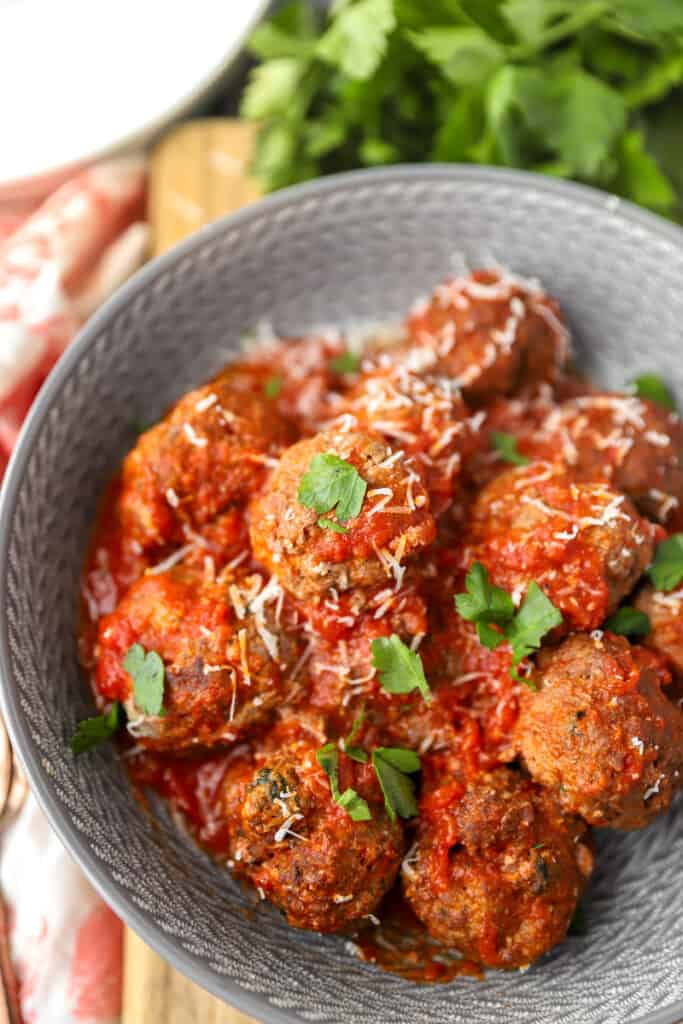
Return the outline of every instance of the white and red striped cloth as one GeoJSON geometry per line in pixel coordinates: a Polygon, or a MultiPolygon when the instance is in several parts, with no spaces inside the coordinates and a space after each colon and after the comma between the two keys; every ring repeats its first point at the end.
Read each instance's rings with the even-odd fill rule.
{"type": "MultiPolygon", "coordinates": [[[[0,480],[3,474],[24,417],[50,369],[89,314],[144,260],[148,235],[144,221],[145,167],[139,158],[103,164],[80,173],[33,209],[0,207],[0,480]]],[[[0,849],[0,885],[10,910],[12,956],[18,973],[20,1001],[25,1024],[113,1024],[120,1015],[122,972],[122,929],[120,921],[97,896],[52,831],[31,795],[3,833],[0,849]]]]}

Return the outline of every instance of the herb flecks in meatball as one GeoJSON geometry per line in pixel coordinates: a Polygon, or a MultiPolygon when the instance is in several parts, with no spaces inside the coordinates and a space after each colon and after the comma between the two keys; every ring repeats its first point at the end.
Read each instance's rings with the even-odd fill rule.
{"type": "Polygon", "coordinates": [[[392,580],[397,588],[402,582],[406,562],[434,540],[435,528],[428,496],[420,473],[402,462],[383,441],[372,435],[355,432],[330,431],[296,444],[284,452],[263,493],[251,506],[251,540],[256,557],[275,574],[286,588],[302,600],[323,595],[332,588],[342,592],[354,587],[367,588],[392,580]],[[315,507],[308,507],[300,500],[302,480],[318,455],[343,461],[366,486],[359,513],[342,523],[336,516],[321,517],[315,507]]]}
{"type": "Polygon", "coordinates": [[[404,891],[412,908],[433,937],[486,967],[509,969],[527,967],[564,938],[583,887],[592,869],[593,857],[584,837],[584,826],[575,818],[565,815],[553,798],[539,787],[512,770],[502,768],[480,776],[466,786],[447,785],[430,793],[422,802],[420,829],[415,847],[404,863],[402,877],[404,891]]]}
{"type": "Polygon", "coordinates": [[[553,382],[559,377],[568,357],[569,337],[556,302],[546,296],[538,282],[518,278],[501,271],[477,271],[468,277],[452,279],[439,286],[427,302],[418,305],[407,321],[408,334],[416,347],[413,358],[422,350],[424,368],[451,377],[467,399],[480,400],[510,393],[520,388],[531,390],[541,382],[553,382]]]}
{"type": "Polygon", "coordinates": [[[651,561],[654,548],[654,526],[639,516],[630,499],[604,483],[577,483],[563,467],[547,463],[535,463],[505,471],[480,492],[471,509],[469,562],[480,561],[487,569],[492,582],[511,593],[518,604],[531,581],[535,581],[561,613],[567,627],[582,630],[597,629],[634,586],[651,561]]]}
{"type": "Polygon", "coordinates": [[[575,635],[539,656],[536,677],[538,691],[522,693],[516,740],[525,765],[535,780],[550,790],[567,810],[581,815],[588,823],[624,829],[640,828],[669,806],[673,795],[683,781],[683,712],[666,697],[662,688],[670,682],[670,676],[658,658],[642,647],[630,645],[626,639],[598,631],[592,635],[575,635]]]}
{"type": "Polygon", "coordinates": [[[354,821],[333,799],[328,778],[316,760],[314,748],[301,743],[280,752],[259,769],[244,791],[240,820],[235,833],[232,856],[241,871],[269,899],[282,910],[291,926],[325,932],[336,932],[373,912],[396,878],[405,848],[403,828],[399,820],[392,822],[386,814],[381,792],[369,766],[359,764],[340,754],[340,789],[354,788],[368,804],[372,818],[354,821]]]}

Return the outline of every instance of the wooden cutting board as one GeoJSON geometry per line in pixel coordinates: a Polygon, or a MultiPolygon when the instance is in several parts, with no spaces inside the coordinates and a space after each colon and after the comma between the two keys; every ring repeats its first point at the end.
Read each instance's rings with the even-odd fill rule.
{"type": "MultiPolygon", "coordinates": [[[[257,198],[260,192],[247,172],[254,139],[253,125],[225,118],[191,121],[177,128],[162,141],[152,156],[150,172],[149,215],[152,232],[152,256],[157,256],[201,227],[257,198]]],[[[253,1020],[212,996],[176,971],[159,957],[131,929],[126,929],[124,947],[124,982],[122,1024],[257,1024],[253,1020]]]]}

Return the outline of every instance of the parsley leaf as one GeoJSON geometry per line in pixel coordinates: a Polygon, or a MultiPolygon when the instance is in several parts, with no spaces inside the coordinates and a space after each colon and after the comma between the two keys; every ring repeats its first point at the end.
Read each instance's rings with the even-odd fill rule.
{"type": "Polygon", "coordinates": [[[455,595],[455,605],[460,615],[465,619],[472,622],[489,624],[494,623],[504,624],[514,616],[515,608],[511,597],[505,590],[490,583],[487,571],[483,564],[475,561],[467,574],[465,584],[467,593],[455,595]]]}
{"type": "Polygon", "coordinates": [[[365,711],[363,707],[353,721],[351,730],[349,734],[345,739],[343,743],[343,748],[346,754],[354,760],[360,763],[367,763],[368,759],[368,755],[365,750],[353,744],[360,729],[365,717],[365,711]]]}
{"type": "Polygon", "coordinates": [[[355,3],[339,0],[334,7],[336,17],[318,43],[317,52],[322,59],[336,66],[351,79],[367,79],[376,71],[387,48],[388,37],[396,23],[393,7],[393,0],[361,0],[355,3]]]}
{"type": "Polygon", "coordinates": [[[658,545],[653,562],[648,570],[648,574],[656,589],[662,591],[670,591],[676,588],[683,579],[683,533],[676,533],[658,545]]]}
{"type": "Polygon", "coordinates": [[[675,402],[668,388],[660,376],[654,373],[645,373],[634,379],[633,383],[635,394],[639,397],[649,400],[666,409],[671,411],[675,410],[676,406],[675,402]]]}
{"type": "Polygon", "coordinates": [[[320,513],[330,512],[336,505],[336,514],[339,521],[343,523],[359,515],[367,489],[367,485],[353,465],[332,453],[321,453],[314,456],[307,471],[301,478],[298,490],[298,499],[301,504],[320,513]]]}
{"type": "Polygon", "coordinates": [[[408,777],[410,773],[418,771],[420,767],[420,759],[414,752],[400,748],[378,748],[372,752],[372,763],[383,793],[387,812],[392,821],[396,820],[397,813],[400,817],[407,819],[416,815],[418,811],[413,780],[408,777]]]}
{"type": "Polygon", "coordinates": [[[382,637],[374,639],[371,645],[373,666],[377,669],[381,687],[388,692],[394,694],[408,693],[415,689],[419,690],[425,701],[429,701],[431,697],[429,685],[425,676],[420,654],[411,650],[395,633],[390,638],[382,637]]]}
{"type": "Polygon", "coordinates": [[[511,645],[513,653],[513,664],[517,665],[522,659],[540,647],[543,637],[550,631],[561,624],[563,619],[561,614],[534,580],[529,585],[524,601],[516,616],[506,629],[506,636],[511,645]]]}
{"type": "Polygon", "coordinates": [[[341,794],[339,788],[339,751],[334,743],[328,743],[316,752],[316,759],[329,778],[331,794],[335,803],[342,807],[353,821],[371,820],[372,816],[366,801],[358,795],[356,791],[350,788],[345,789],[341,794]]]}
{"type": "Polygon", "coordinates": [[[415,46],[422,51],[429,61],[439,66],[446,79],[456,85],[478,84],[485,80],[505,59],[505,50],[483,30],[475,26],[453,27],[436,26],[420,32],[409,33],[409,37],[415,46]]]}
{"type": "Polygon", "coordinates": [[[496,649],[505,639],[510,643],[513,654],[512,677],[519,679],[514,667],[525,657],[540,646],[543,635],[562,623],[562,615],[535,582],[530,583],[523,603],[517,614],[511,597],[505,590],[490,583],[487,570],[480,562],[473,562],[465,580],[467,592],[456,595],[454,600],[458,613],[465,619],[475,623],[480,642],[489,649],[496,649]],[[494,624],[500,629],[493,629],[494,624]]]}
{"type": "Polygon", "coordinates": [[[518,442],[517,438],[510,434],[504,432],[494,431],[491,436],[494,449],[500,454],[503,460],[513,465],[522,466],[529,464],[529,458],[525,456],[518,451],[518,442]]]}
{"type": "Polygon", "coordinates": [[[107,713],[86,719],[78,723],[77,729],[70,743],[71,749],[75,755],[79,755],[102,744],[111,738],[121,725],[123,708],[117,700],[107,713]]]}
{"type": "Polygon", "coordinates": [[[624,606],[620,608],[605,621],[604,628],[618,635],[627,636],[645,636],[651,631],[651,624],[648,615],[640,610],[630,606],[624,606]]]}
{"type": "Polygon", "coordinates": [[[361,357],[348,349],[339,355],[331,359],[329,364],[332,371],[339,374],[355,373],[359,368],[361,363],[361,357]]]}
{"type": "Polygon", "coordinates": [[[271,399],[278,397],[282,390],[283,384],[283,379],[281,375],[273,375],[268,377],[264,383],[263,390],[266,398],[271,399]]]}
{"type": "Polygon", "coordinates": [[[131,676],[135,701],[145,715],[157,716],[163,714],[163,702],[165,673],[164,664],[158,653],[152,650],[146,653],[144,648],[138,642],[130,647],[123,660],[123,666],[126,672],[131,676]]]}
{"type": "Polygon", "coordinates": [[[348,534],[348,529],[335,521],[331,519],[323,517],[319,517],[316,524],[322,529],[324,529],[341,534],[348,534]]]}

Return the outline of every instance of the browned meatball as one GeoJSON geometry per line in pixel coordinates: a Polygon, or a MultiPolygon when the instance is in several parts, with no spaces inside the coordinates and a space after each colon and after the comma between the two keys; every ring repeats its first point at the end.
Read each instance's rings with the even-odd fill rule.
{"type": "Polygon", "coordinates": [[[677,691],[680,691],[683,680],[683,588],[666,593],[654,590],[653,586],[647,585],[641,589],[634,603],[635,607],[644,612],[650,620],[651,630],[642,640],[643,644],[666,658],[676,677],[677,691]]]}
{"type": "Polygon", "coordinates": [[[357,432],[329,431],[298,443],[285,451],[262,494],[251,506],[251,540],[256,557],[278,577],[284,586],[299,598],[306,599],[322,594],[331,587],[343,592],[354,587],[372,587],[388,579],[400,585],[406,560],[431,543],[435,535],[435,525],[423,480],[417,468],[409,467],[380,438],[357,432]],[[315,456],[330,455],[341,459],[358,473],[367,488],[360,513],[345,523],[343,533],[321,527],[319,512],[300,503],[298,496],[302,478],[308,472],[315,456]]]}
{"type": "Polygon", "coordinates": [[[275,457],[289,440],[288,428],[258,387],[259,377],[239,366],[226,371],[209,384],[184,396],[161,422],[143,434],[123,463],[120,509],[121,520],[129,536],[145,548],[183,542],[191,537],[191,531],[202,528],[234,502],[243,502],[261,486],[275,457]]]}
{"type": "Polygon", "coordinates": [[[510,394],[523,386],[528,390],[542,382],[555,382],[568,358],[569,339],[557,303],[546,295],[536,282],[519,279],[503,272],[481,270],[465,278],[451,279],[438,287],[431,298],[414,310],[407,322],[408,336],[424,355],[422,365],[452,378],[468,400],[482,401],[497,395],[510,394]]]}
{"type": "Polygon", "coordinates": [[[500,768],[469,783],[467,788],[448,787],[428,795],[421,810],[421,824],[415,852],[405,860],[402,876],[404,891],[412,908],[433,937],[486,967],[509,969],[527,967],[564,938],[583,887],[592,870],[593,858],[579,820],[565,815],[550,794],[512,770],[500,768]]]}
{"type": "Polygon", "coordinates": [[[581,815],[588,823],[630,830],[642,827],[669,805],[682,780],[680,774],[683,760],[683,713],[661,692],[671,679],[658,658],[642,647],[632,646],[623,638],[597,632],[591,636],[575,635],[539,655],[536,679],[539,691],[523,693],[517,729],[517,742],[525,764],[534,779],[552,791],[567,810],[581,815]]]}
{"type": "Polygon", "coordinates": [[[644,514],[670,526],[679,526],[683,520],[683,425],[677,415],[647,400],[615,393],[599,393],[571,399],[549,413],[542,424],[520,443],[520,449],[535,457],[564,459],[578,478],[585,480],[605,479],[627,494],[644,514]]]}
{"type": "Polygon", "coordinates": [[[235,829],[232,856],[239,870],[269,899],[282,910],[291,926],[333,933],[373,912],[396,878],[405,846],[402,824],[388,820],[378,786],[367,766],[358,765],[340,753],[340,790],[352,786],[367,802],[373,818],[355,821],[332,799],[329,780],[317,763],[314,748],[303,741],[271,757],[257,772],[243,791],[241,815],[235,829]]]}
{"type": "MultiPolygon", "coordinates": [[[[298,649],[290,634],[275,623],[281,589],[265,582],[259,573],[241,577],[224,573],[218,580],[206,579],[202,573],[182,566],[158,575],[146,575],[133,585],[113,613],[100,619],[96,687],[107,700],[120,699],[125,705],[129,719],[129,730],[143,746],[174,750],[231,743],[254,727],[265,723],[286,694],[295,696],[295,684],[287,674],[297,659],[298,649]],[[155,651],[164,663],[163,716],[146,716],[136,702],[132,678],[124,667],[124,658],[133,644],[140,644],[146,652],[155,651]]],[[[285,614],[280,610],[281,627],[285,614]]]]}
{"type": "Polygon", "coordinates": [[[655,527],[639,516],[630,500],[604,483],[577,483],[561,464],[535,463],[502,473],[480,492],[471,509],[470,561],[478,560],[486,566],[493,581],[519,598],[533,579],[562,613],[566,627],[582,630],[596,629],[632,589],[652,559],[655,527]]]}
{"type": "Polygon", "coordinates": [[[388,443],[406,453],[405,465],[417,464],[423,472],[435,513],[447,506],[457,489],[463,469],[481,444],[479,429],[484,413],[472,416],[459,391],[448,378],[421,377],[402,366],[387,365],[375,368],[361,376],[343,404],[344,415],[352,414],[357,429],[368,430],[385,438],[388,443]]]}

